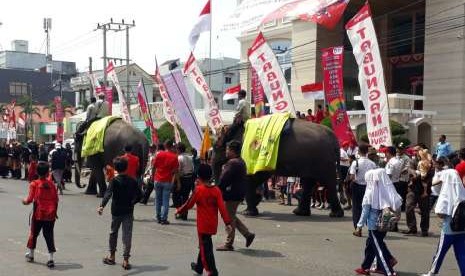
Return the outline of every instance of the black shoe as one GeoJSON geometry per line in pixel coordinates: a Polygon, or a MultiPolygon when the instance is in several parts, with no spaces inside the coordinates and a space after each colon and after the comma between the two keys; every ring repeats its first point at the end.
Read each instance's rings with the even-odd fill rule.
{"type": "Polygon", "coordinates": [[[55,267],[55,264],[53,260],[49,260],[46,264],[48,268],[52,268],[55,267]]]}
{"type": "Polygon", "coordinates": [[[409,235],[415,235],[417,234],[417,230],[413,230],[409,229],[411,230],[405,230],[401,231],[402,234],[409,235]]]}
{"type": "Polygon", "coordinates": [[[246,239],[246,248],[248,248],[253,242],[255,238],[255,234],[253,233],[251,233],[246,239]]]}
{"type": "Polygon", "coordinates": [[[421,236],[424,237],[428,237],[429,236],[428,231],[422,231],[421,236]]]}
{"type": "Polygon", "coordinates": [[[203,271],[201,271],[197,270],[197,264],[195,262],[191,262],[191,270],[200,275],[204,274],[203,273],[203,271]]]}
{"type": "Polygon", "coordinates": [[[162,225],[168,225],[171,223],[167,220],[163,220],[159,223],[162,225]]]}

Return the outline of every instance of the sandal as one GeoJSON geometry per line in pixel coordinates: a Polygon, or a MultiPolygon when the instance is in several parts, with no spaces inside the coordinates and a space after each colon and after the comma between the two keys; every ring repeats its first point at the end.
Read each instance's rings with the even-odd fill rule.
{"type": "Polygon", "coordinates": [[[115,260],[112,259],[108,257],[104,257],[106,258],[102,258],[104,259],[102,260],[104,264],[109,265],[115,265],[115,260]]]}
{"type": "Polygon", "coordinates": [[[130,270],[131,268],[131,264],[130,266],[129,262],[123,262],[122,266],[124,270],[130,270]]]}

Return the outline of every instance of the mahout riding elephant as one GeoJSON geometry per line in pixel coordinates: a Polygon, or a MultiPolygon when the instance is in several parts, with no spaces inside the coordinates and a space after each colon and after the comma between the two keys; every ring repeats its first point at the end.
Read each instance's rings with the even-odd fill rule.
{"type": "MultiPolygon", "coordinates": [[[[337,187],[337,167],[339,163],[340,150],[338,141],[332,130],[322,125],[309,122],[303,120],[289,119],[289,125],[285,127],[281,135],[279,147],[277,163],[275,171],[260,172],[249,176],[248,189],[246,195],[247,208],[245,212],[248,215],[258,215],[258,211],[257,206],[262,198],[257,192],[257,188],[262,184],[273,174],[281,176],[295,176],[300,177],[302,186],[303,194],[298,206],[293,212],[297,215],[309,216],[311,212],[310,209],[310,197],[313,186],[318,182],[327,188],[327,192],[328,200],[331,206],[331,212],[329,216],[342,217],[344,214],[339,201],[337,187]]],[[[212,163],[214,174],[217,181],[221,171],[222,165],[226,162],[225,149],[226,143],[232,139],[240,139],[241,134],[235,135],[227,132],[220,136],[214,146],[214,151],[212,163]]]]}
{"type": "MultiPolygon", "coordinates": [[[[139,157],[140,170],[138,171],[143,173],[148,159],[148,141],[143,133],[131,125],[121,119],[117,119],[110,123],[105,130],[104,143],[104,152],[87,157],[87,166],[91,169],[91,173],[88,185],[85,194],[96,194],[100,197],[105,193],[106,185],[104,173],[104,169],[106,165],[111,165],[114,158],[123,154],[125,145],[131,145],[133,153],[139,157]],[[99,190],[97,194],[97,183],[99,190]]],[[[81,157],[82,139],[76,138],[75,145],[76,162],[75,169],[75,183],[79,188],[83,188],[86,186],[80,184],[80,176],[83,160],[81,157]]]]}

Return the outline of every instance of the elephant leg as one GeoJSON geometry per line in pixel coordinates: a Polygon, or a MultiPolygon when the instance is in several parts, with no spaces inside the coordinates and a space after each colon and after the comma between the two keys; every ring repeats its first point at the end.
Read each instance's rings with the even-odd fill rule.
{"type": "Polygon", "coordinates": [[[103,197],[106,191],[107,187],[105,179],[105,176],[103,172],[103,168],[97,168],[95,169],[96,173],[95,178],[96,176],[96,181],[98,185],[99,193],[98,191],[97,197],[103,197]]]}
{"type": "Polygon", "coordinates": [[[97,186],[95,174],[96,173],[95,171],[97,170],[93,169],[92,168],[91,173],[89,178],[89,182],[87,188],[85,192],[85,194],[96,195],[97,193],[97,186]]]}
{"type": "Polygon", "coordinates": [[[326,187],[327,191],[327,199],[331,207],[330,217],[342,217],[344,216],[344,212],[341,206],[340,201],[338,195],[337,182],[335,172],[334,175],[329,175],[331,176],[326,179],[322,180],[322,184],[323,182],[326,187]]]}
{"type": "Polygon", "coordinates": [[[253,180],[250,184],[249,182],[247,186],[246,197],[247,209],[242,213],[245,215],[252,216],[256,216],[260,213],[259,212],[257,207],[260,202],[260,199],[258,198],[257,191],[257,186],[256,184],[253,180]]]}
{"type": "Polygon", "coordinates": [[[294,214],[300,216],[310,216],[311,214],[310,201],[313,188],[316,182],[314,179],[310,178],[303,177],[301,178],[302,190],[302,195],[298,203],[298,205],[293,211],[294,214]]]}

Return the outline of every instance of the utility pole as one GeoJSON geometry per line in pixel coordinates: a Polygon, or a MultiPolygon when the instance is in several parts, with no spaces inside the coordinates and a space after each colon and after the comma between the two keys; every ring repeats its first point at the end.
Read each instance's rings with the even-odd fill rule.
{"type": "Polygon", "coordinates": [[[107,57],[106,48],[106,35],[107,31],[116,31],[114,32],[126,31],[126,89],[125,93],[128,100],[128,109],[130,113],[130,102],[129,95],[130,91],[129,70],[129,64],[130,60],[129,55],[129,29],[135,26],[135,22],[133,19],[131,23],[125,23],[124,19],[119,22],[114,22],[112,17],[109,22],[105,23],[97,23],[97,29],[103,30],[103,43],[104,47],[103,52],[103,62],[104,66],[103,69],[105,86],[107,83],[107,75],[105,70],[107,65],[107,59],[123,60],[120,58],[111,58],[107,57]]]}
{"type": "Polygon", "coordinates": [[[50,18],[44,18],[43,21],[43,28],[46,35],[46,72],[49,73],[50,73],[51,83],[53,83],[53,77],[52,60],[50,48],[50,31],[52,27],[52,19],[50,18]]]}

